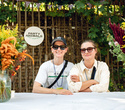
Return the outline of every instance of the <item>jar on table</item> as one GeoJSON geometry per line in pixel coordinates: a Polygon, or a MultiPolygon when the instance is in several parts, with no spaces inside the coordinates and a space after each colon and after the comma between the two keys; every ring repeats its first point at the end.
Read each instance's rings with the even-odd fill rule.
{"type": "Polygon", "coordinates": [[[0,70],[0,102],[5,102],[9,100],[10,100],[11,96],[11,79],[7,73],[5,69],[5,71],[0,70]]]}

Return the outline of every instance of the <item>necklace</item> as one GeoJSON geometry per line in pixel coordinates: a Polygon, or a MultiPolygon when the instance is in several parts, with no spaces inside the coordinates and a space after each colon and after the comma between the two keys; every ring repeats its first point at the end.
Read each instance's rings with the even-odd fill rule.
{"type": "MultiPolygon", "coordinates": [[[[54,75],[57,76],[59,74],[56,73],[56,69],[54,64],[54,60],[52,60],[54,69],[54,75]]],[[[62,87],[63,83],[63,76],[62,78],[60,86],[58,83],[58,82],[57,80],[57,85],[58,87],[62,87]]],[[[64,64],[63,62],[63,66],[64,68],[64,64]]]]}
{"type": "Polygon", "coordinates": [[[87,81],[88,79],[88,78],[85,70],[84,70],[86,78],[87,81]]]}
{"type": "MultiPolygon", "coordinates": [[[[92,74],[95,74],[93,76],[95,75],[96,71],[96,69],[94,65],[93,68],[92,74]],[[95,69],[94,70],[94,68],[95,68],[95,69]],[[93,72],[94,72],[95,73],[93,73],[93,72]]],[[[88,79],[85,69],[84,70],[86,78],[87,81],[88,79]]],[[[97,63],[97,69],[98,67],[98,61],[97,63]]],[[[93,80],[92,76],[91,74],[91,77],[93,80]]]]}

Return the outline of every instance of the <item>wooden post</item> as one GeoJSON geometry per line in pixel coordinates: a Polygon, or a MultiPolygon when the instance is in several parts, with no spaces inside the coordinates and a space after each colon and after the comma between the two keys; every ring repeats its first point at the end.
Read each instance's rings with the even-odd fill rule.
{"type": "Polygon", "coordinates": [[[55,18],[56,24],[55,28],[56,26],[56,38],[58,35],[58,24],[57,26],[58,22],[58,18],[56,16],[55,18]]]}
{"type": "MultiPolygon", "coordinates": [[[[28,88],[27,79],[28,73],[27,75],[27,70],[28,66],[27,65],[27,57],[25,60],[25,88],[26,92],[28,92],[28,88]]],[[[27,9],[26,5],[26,1],[25,3],[25,31],[27,28],[27,12],[26,7],[27,9]]]]}
{"type": "MultiPolygon", "coordinates": [[[[76,44],[76,48],[78,51],[79,46],[78,39],[78,31],[77,20],[77,16],[78,16],[76,12],[75,13],[75,38],[76,44]]],[[[77,51],[76,54],[77,58],[76,59],[76,63],[77,63],[79,59],[78,58],[79,52],[77,51]]]]}
{"type": "MultiPolygon", "coordinates": [[[[12,0],[12,8],[14,14],[14,0],[12,0]]],[[[12,26],[14,26],[14,22],[12,22],[12,26]]],[[[13,13],[13,17],[14,19],[14,15],[13,13]]]]}
{"type": "Polygon", "coordinates": [[[65,27],[66,23],[65,25],[65,5],[64,8],[64,39],[66,37],[65,32],[66,28],[65,27]]]}
{"type": "Polygon", "coordinates": [[[75,38],[73,34],[72,27],[72,18],[69,17],[69,35],[71,39],[71,41],[70,45],[72,49],[71,50],[71,57],[72,55],[71,61],[74,62],[75,60],[75,53],[74,55],[75,51],[75,47],[74,49],[75,45],[75,38]]]}
{"type": "Polygon", "coordinates": [[[1,0],[2,5],[3,4],[3,0],[1,0]]]}
{"type": "MultiPolygon", "coordinates": [[[[32,26],[34,26],[34,17],[33,4],[33,0],[32,1],[32,26]]],[[[34,82],[35,77],[34,76],[34,71],[35,59],[34,60],[34,65],[32,65],[33,69],[32,67],[32,77],[34,78],[32,78],[34,82]]],[[[32,48],[32,56],[34,59],[34,45],[32,48]]],[[[28,81],[28,83],[29,83],[29,82],[28,81]]]]}
{"type": "MultiPolygon", "coordinates": [[[[58,36],[60,36],[61,35],[60,30],[60,23],[61,25],[60,21],[60,17],[58,17],[58,23],[57,27],[58,31],[58,36]]],[[[61,37],[62,37],[63,36],[61,36],[61,37]]]]}
{"type": "Polygon", "coordinates": [[[82,41],[80,42],[83,42],[83,15],[81,15],[81,33],[82,37],[81,35],[82,39],[81,38],[82,41]]]}
{"type": "Polygon", "coordinates": [[[54,39],[54,29],[55,31],[54,22],[54,17],[52,17],[52,39],[54,39]]]}
{"type": "MultiPolygon", "coordinates": [[[[41,65],[41,59],[42,53],[41,55],[42,50],[41,49],[41,45],[39,45],[39,65],[41,65]]],[[[38,8],[38,24],[39,28],[41,28],[40,21],[40,8],[38,8]]],[[[34,83],[34,78],[33,81],[34,83]]],[[[34,75],[34,77],[35,77],[35,76],[34,75]]]]}
{"type": "Polygon", "coordinates": [[[19,27],[19,32],[21,32],[21,15],[20,4],[20,0],[19,2],[19,14],[18,12],[19,16],[18,15],[19,19],[19,23],[18,21],[19,27]]]}
{"type": "MultiPolygon", "coordinates": [[[[53,40],[55,35],[54,34],[55,29],[54,22],[54,17],[52,17],[52,38],[53,40]]],[[[53,10],[53,8],[51,7],[52,12],[53,10]]],[[[52,6],[52,1],[51,4],[52,6]]]]}
{"type": "Polygon", "coordinates": [[[47,33],[47,18],[46,13],[47,9],[47,5],[45,5],[45,47],[46,45],[45,50],[46,48],[45,61],[49,60],[48,59],[48,43],[47,40],[48,42],[47,33]]]}

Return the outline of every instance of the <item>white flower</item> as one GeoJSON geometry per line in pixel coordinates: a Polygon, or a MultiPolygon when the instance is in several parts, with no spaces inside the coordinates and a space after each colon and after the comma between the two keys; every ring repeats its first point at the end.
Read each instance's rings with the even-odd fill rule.
{"type": "Polygon", "coordinates": [[[107,43],[110,45],[111,45],[111,42],[107,43]]]}
{"type": "Polygon", "coordinates": [[[114,42],[114,43],[116,47],[119,43],[117,41],[114,42]]]}

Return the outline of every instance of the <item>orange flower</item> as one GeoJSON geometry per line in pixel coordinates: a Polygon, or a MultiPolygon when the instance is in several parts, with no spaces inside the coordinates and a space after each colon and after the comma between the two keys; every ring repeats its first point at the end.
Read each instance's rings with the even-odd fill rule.
{"type": "Polygon", "coordinates": [[[16,74],[16,72],[14,71],[12,71],[12,76],[15,76],[16,74]]]}
{"type": "MultiPolygon", "coordinates": [[[[21,53],[18,52],[15,46],[16,42],[17,42],[15,37],[10,37],[5,40],[1,42],[0,52],[1,54],[1,58],[2,70],[4,70],[8,68],[12,65],[14,66],[14,64],[16,60],[17,58],[18,60],[18,56],[19,57],[23,58],[22,59],[18,61],[21,61],[25,60],[26,56],[30,57],[32,60],[34,65],[34,59],[28,54],[26,54],[26,50],[25,50],[21,53]],[[14,44],[10,43],[10,41],[11,41],[14,40],[14,44]]],[[[18,68],[20,67],[16,68],[16,70],[20,69],[18,68]]]]}
{"type": "Polygon", "coordinates": [[[19,64],[17,67],[15,67],[16,72],[21,66],[19,64]]]}

